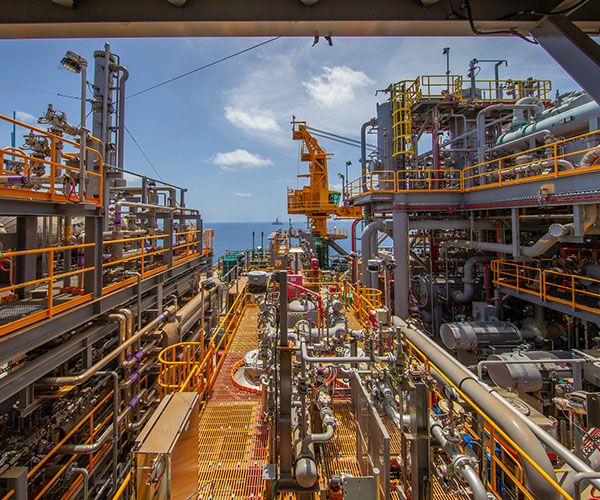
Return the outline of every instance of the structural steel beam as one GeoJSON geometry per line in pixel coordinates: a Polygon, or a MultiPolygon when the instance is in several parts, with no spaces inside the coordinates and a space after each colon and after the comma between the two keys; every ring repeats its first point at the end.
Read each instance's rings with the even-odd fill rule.
{"type": "MultiPolygon", "coordinates": [[[[466,12],[457,0],[454,12],[449,2],[438,2],[427,6],[417,0],[321,0],[314,2],[295,0],[159,0],[57,0],[20,0],[16,2],[3,2],[0,24],[0,38],[136,37],[145,36],[307,36],[322,35],[345,36],[396,36],[400,35],[465,36],[473,34],[466,12]]],[[[552,11],[557,5],[559,0],[471,0],[474,22],[480,32],[515,29],[526,34],[540,20],[540,15],[530,13],[552,11]]],[[[600,14],[591,1],[572,14],[571,18],[584,31],[597,33],[600,26],[600,14]]]]}
{"type": "Polygon", "coordinates": [[[572,22],[564,16],[547,16],[538,26],[531,30],[531,33],[548,54],[583,88],[600,104],[600,45],[582,31],[572,22]]]}

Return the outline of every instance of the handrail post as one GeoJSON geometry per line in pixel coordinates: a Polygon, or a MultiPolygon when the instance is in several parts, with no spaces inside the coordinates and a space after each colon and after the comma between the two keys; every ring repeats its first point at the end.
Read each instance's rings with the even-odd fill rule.
{"type": "Polygon", "coordinates": [[[54,278],[53,280],[54,270],[53,266],[54,258],[54,250],[51,249],[49,252],[48,263],[49,268],[48,273],[48,317],[51,318],[53,317],[53,284],[54,278]]]}

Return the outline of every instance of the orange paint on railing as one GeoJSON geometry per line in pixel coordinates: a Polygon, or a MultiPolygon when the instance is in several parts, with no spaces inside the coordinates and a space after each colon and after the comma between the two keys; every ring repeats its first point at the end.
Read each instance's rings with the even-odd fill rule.
{"type": "Polygon", "coordinates": [[[595,134],[600,141],[600,131],[594,131],[566,139],[558,140],[550,144],[511,154],[468,167],[463,170],[453,169],[410,169],[395,171],[373,171],[352,181],[347,184],[347,195],[350,200],[367,194],[380,193],[453,192],[468,192],[539,180],[576,175],[600,170],[600,163],[586,167],[561,170],[561,161],[584,154],[593,150],[597,150],[598,146],[579,148],[573,152],[563,154],[559,151],[570,142],[591,139],[595,134]],[[538,153],[538,157],[531,161],[521,162],[515,165],[502,166],[507,162],[511,163],[520,156],[538,153]],[[550,148],[552,154],[546,155],[550,148]],[[390,189],[392,181],[395,188],[390,189]]]}

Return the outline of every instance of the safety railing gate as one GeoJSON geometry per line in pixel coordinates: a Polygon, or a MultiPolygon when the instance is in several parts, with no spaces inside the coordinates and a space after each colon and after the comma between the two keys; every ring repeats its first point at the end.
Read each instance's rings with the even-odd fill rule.
{"type": "Polygon", "coordinates": [[[380,499],[391,500],[390,487],[390,437],[374,406],[370,400],[358,374],[354,373],[351,384],[352,403],[357,425],[356,446],[356,454],[361,474],[366,475],[372,475],[374,467],[378,469],[380,474],[380,499]]]}

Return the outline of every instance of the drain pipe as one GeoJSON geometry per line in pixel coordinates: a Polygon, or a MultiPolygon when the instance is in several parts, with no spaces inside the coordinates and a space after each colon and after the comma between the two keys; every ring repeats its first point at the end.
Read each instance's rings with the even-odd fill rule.
{"type": "MultiPolygon", "coordinates": [[[[127,319],[125,314],[120,313],[112,313],[108,315],[108,319],[113,322],[119,322],[119,343],[121,344],[126,341],[127,333],[127,319]]],[[[120,355],[120,365],[124,362],[125,358],[125,354],[123,351],[120,355]]]]}
{"type": "Polygon", "coordinates": [[[78,467],[78,463],[74,462],[69,470],[70,473],[75,474],[80,474],[83,478],[83,498],[87,500],[89,497],[89,471],[85,468],[78,467]]]}
{"type": "Polygon", "coordinates": [[[472,300],[474,293],[474,270],[476,266],[486,264],[492,261],[495,258],[491,256],[476,256],[468,259],[465,264],[464,269],[464,287],[463,291],[456,291],[453,297],[455,301],[462,303],[468,302],[472,300]]]}
{"type": "Polygon", "coordinates": [[[357,263],[356,240],[356,227],[359,222],[364,219],[358,218],[353,221],[351,228],[351,235],[352,269],[352,283],[353,285],[357,283],[357,276],[356,271],[357,263]]]}
{"type": "Polygon", "coordinates": [[[362,192],[366,192],[366,176],[367,172],[366,149],[366,132],[368,127],[374,127],[378,124],[378,120],[375,116],[368,121],[364,123],[361,127],[361,172],[362,180],[361,184],[362,188],[362,192]]]}
{"type": "Polygon", "coordinates": [[[460,451],[458,445],[448,440],[443,431],[441,423],[434,417],[430,417],[430,430],[432,434],[439,442],[450,458],[453,467],[467,482],[471,488],[475,500],[489,500],[487,492],[478,475],[471,465],[471,458],[460,451]]]}
{"type": "MultiPolygon", "coordinates": [[[[513,413],[510,411],[487,391],[476,378],[474,374],[422,333],[397,320],[406,338],[457,387],[469,397],[479,408],[484,408],[489,418],[496,422],[506,435],[513,441],[551,478],[556,479],[554,469],[548,457],[544,448],[531,431],[521,420],[512,417],[513,413]]],[[[549,482],[527,460],[520,458],[529,489],[536,498],[548,500],[558,500],[558,493],[549,482]]]]}
{"type": "Polygon", "coordinates": [[[141,327],[141,323],[142,309],[141,297],[142,293],[141,281],[142,277],[140,272],[135,271],[128,271],[124,274],[131,276],[137,276],[137,312],[136,310],[137,316],[137,325],[138,331],[141,327]]]}
{"type": "Polygon", "coordinates": [[[385,231],[385,223],[380,220],[369,223],[366,227],[365,227],[361,235],[361,282],[363,286],[370,287],[371,285],[370,274],[368,270],[368,260],[371,258],[373,250],[371,247],[371,237],[378,231],[385,231]]]}

